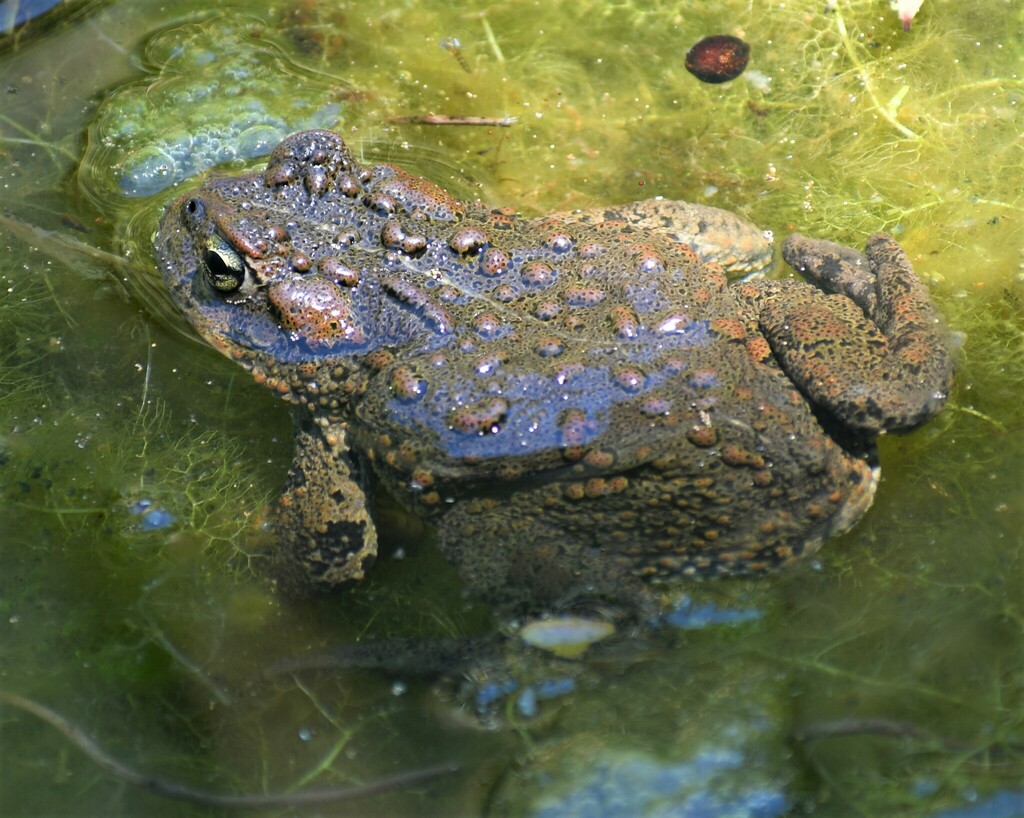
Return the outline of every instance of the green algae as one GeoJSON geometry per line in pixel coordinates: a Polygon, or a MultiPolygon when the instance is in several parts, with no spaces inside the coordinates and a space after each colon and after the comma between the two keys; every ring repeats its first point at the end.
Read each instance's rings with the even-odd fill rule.
{"type": "MultiPolygon", "coordinates": [[[[5,208],[21,220],[128,257],[116,270],[36,235],[2,233],[0,320],[0,509],[7,534],[0,548],[0,660],[4,685],[57,706],[120,755],[163,774],[244,791],[362,782],[448,755],[470,761],[470,775],[373,803],[372,813],[532,815],[585,789],[596,763],[641,773],[607,778],[655,813],[651,770],[682,774],[714,746],[747,762],[720,780],[721,792],[780,791],[804,814],[927,815],[1006,788],[1022,768],[1024,641],[1022,442],[1024,369],[1024,236],[1022,230],[1021,10],[1008,3],[926,3],[907,33],[884,2],[597,3],[298,5],[283,12],[248,5],[242,18],[139,4],[88,24],[0,55],[10,102],[0,119],[5,208]],[[88,129],[116,128],[129,99],[210,81],[206,69],[145,48],[220,32],[219,53],[246,53],[254,16],[267,25],[275,61],[304,79],[340,78],[359,108],[345,107],[340,127],[361,157],[399,162],[465,194],[535,212],[665,195],[737,209],[780,236],[793,229],[856,243],[881,227],[898,233],[963,341],[957,388],[946,411],[921,431],[880,441],[884,483],[867,518],[808,564],[775,579],[687,588],[696,600],[764,612],[762,619],[736,627],[644,634],[585,660],[577,692],[531,721],[512,712],[507,733],[480,734],[455,725],[423,680],[356,671],[263,677],[274,660],[357,640],[486,633],[495,625],[467,599],[418,526],[385,507],[384,559],[366,586],[336,599],[282,600],[260,574],[266,510],[291,457],[285,409],[213,352],[169,331],[147,245],[161,201],[128,202],[119,189],[116,161],[90,147],[77,178],[71,173],[88,129]],[[682,68],[687,47],[711,32],[742,35],[754,49],[749,73],[723,86],[700,86],[682,68]],[[433,127],[394,120],[426,113],[518,119],[511,127],[433,127]],[[165,527],[144,528],[141,500],[174,516],[165,527]],[[873,719],[897,725],[893,736],[862,729],[873,719]],[[123,37],[120,58],[94,32],[123,37]],[[807,729],[832,725],[833,733],[808,741],[807,729]],[[453,36],[460,41],[458,58],[442,43],[453,36]],[[101,197],[80,196],[85,179],[101,197]]],[[[6,814],[194,815],[203,812],[124,789],[28,719],[3,711],[0,801],[6,814]]],[[[158,111],[141,106],[128,150],[168,131],[158,111]]],[[[235,108],[214,94],[189,100],[194,122],[212,122],[235,108]]],[[[336,100],[303,92],[311,111],[336,100]]],[[[325,809],[324,814],[363,814],[365,806],[325,809]]]]}

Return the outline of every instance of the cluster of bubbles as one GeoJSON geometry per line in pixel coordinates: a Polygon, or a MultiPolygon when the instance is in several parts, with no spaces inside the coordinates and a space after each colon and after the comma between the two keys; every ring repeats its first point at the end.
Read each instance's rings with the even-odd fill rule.
{"type": "Polygon", "coordinates": [[[101,203],[113,197],[141,198],[155,195],[218,164],[247,161],[266,155],[286,135],[302,129],[337,126],[343,105],[335,100],[347,96],[347,86],[340,80],[299,67],[269,40],[235,30],[246,23],[224,17],[214,17],[204,22],[177,28],[158,35],[146,46],[145,65],[160,76],[124,86],[111,93],[99,110],[90,130],[90,140],[81,175],[84,188],[101,203]]]}

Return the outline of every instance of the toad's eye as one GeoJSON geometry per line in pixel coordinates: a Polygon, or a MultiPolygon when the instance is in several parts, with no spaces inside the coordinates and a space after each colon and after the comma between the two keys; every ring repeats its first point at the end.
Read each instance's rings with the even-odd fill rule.
{"type": "Polygon", "coordinates": [[[214,289],[223,294],[230,294],[239,290],[245,281],[246,267],[243,258],[227,241],[217,234],[212,234],[207,242],[207,246],[203,253],[202,264],[208,280],[214,289]]]}

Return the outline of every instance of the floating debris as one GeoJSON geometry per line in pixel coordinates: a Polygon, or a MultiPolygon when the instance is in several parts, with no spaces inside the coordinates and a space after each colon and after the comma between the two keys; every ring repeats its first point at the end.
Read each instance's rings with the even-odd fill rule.
{"type": "Polygon", "coordinates": [[[746,68],[750,58],[750,46],[739,38],[729,35],[714,35],[702,39],[691,48],[686,55],[685,66],[688,71],[703,82],[715,84],[732,80],[739,76],[746,68]]]}
{"type": "Polygon", "coordinates": [[[442,39],[439,43],[440,47],[448,51],[456,60],[466,73],[472,73],[472,70],[464,56],[461,50],[461,42],[455,36],[450,36],[442,39]]]}
{"type": "Polygon", "coordinates": [[[913,19],[923,4],[924,0],[890,0],[890,7],[897,12],[903,27],[904,31],[909,31],[913,19]]]}
{"type": "Polygon", "coordinates": [[[539,620],[530,623],[521,629],[520,636],[524,642],[534,647],[548,651],[561,658],[574,659],[582,655],[590,645],[611,635],[615,629],[611,623],[600,620],[593,620],[580,617],[564,617],[555,619],[539,620]]]}

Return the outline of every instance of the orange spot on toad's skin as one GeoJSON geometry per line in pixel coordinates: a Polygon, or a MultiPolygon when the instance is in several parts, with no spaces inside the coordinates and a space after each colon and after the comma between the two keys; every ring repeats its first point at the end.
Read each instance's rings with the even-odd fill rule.
{"type": "Polygon", "coordinates": [[[746,329],[741,321],[736,319],[728,318],[713,319],[710,323],[710,328],[722,337],[737,341],[743,341],[746,337],[746,329]]]}
{"type": "Polygon", "coordinates": [[[758,362],[763,362],[771,358],[772,354],[770,346],[764,337],[757,337],[746,340],[746,346],[748,353],[752,359],[758,362]]]}

